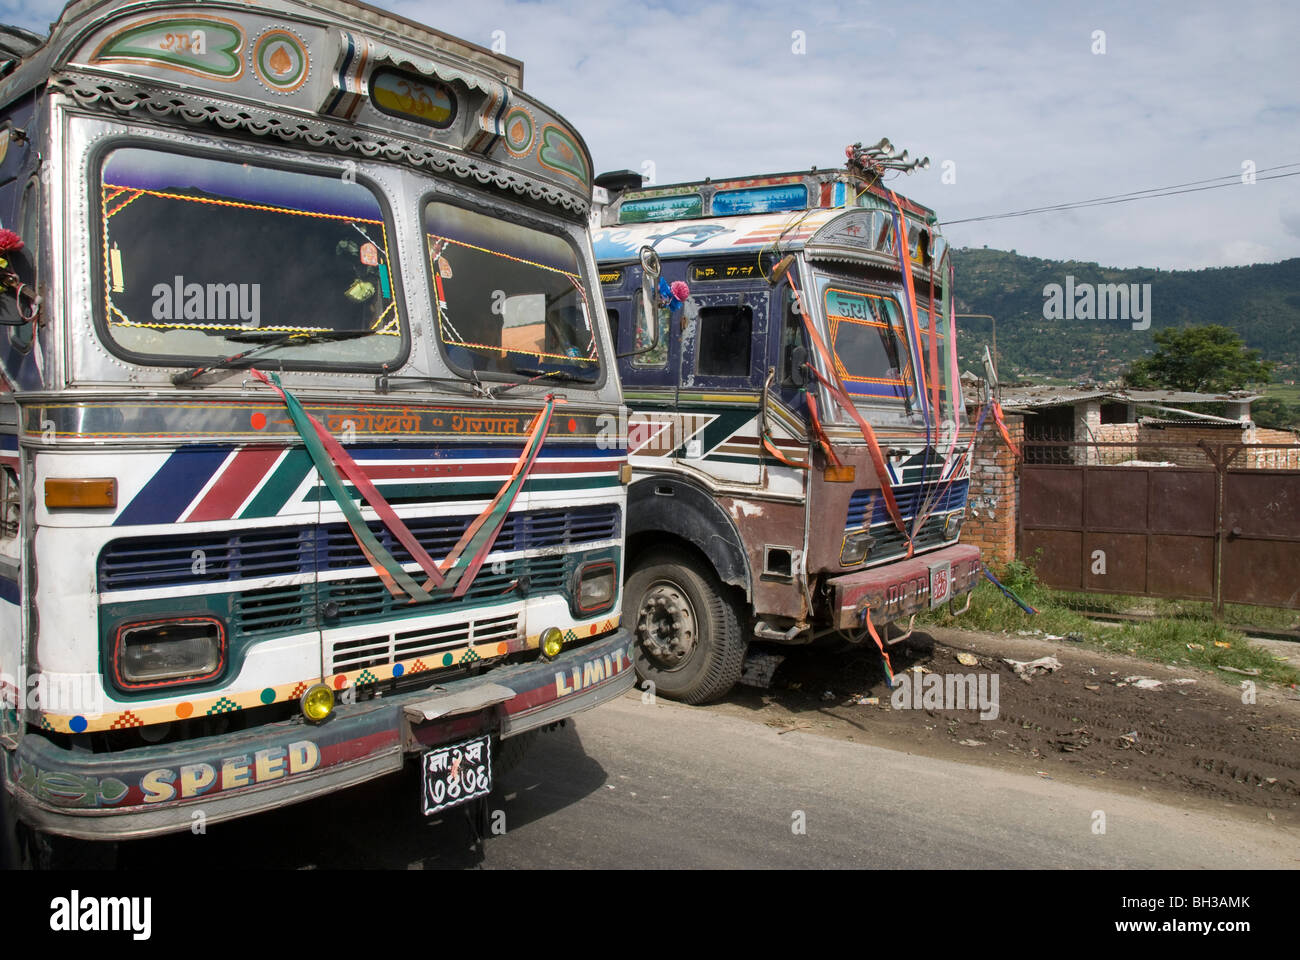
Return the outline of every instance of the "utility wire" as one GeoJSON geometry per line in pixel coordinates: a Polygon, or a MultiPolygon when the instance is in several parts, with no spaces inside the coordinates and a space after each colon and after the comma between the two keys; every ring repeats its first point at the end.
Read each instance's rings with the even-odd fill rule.
{"type": "MultiPolygon", "coordinates": [[[[1027,216],[1038,213],[1060,211],[1128,202],[1135,200],[1197,192],[1237,185],[1241,182],[1239,173],[1186,183],[1085,200],[1025,209],[1018,211],[941,222],[941,226],[1027,216]]],[[[1272,180],[1300,175],[1300,169],[1291,172],[1256,177],[1257,181],[1272,180]]],[[[1290,163],[1262,169],[1260,173],[1300,166],[1300,163],[1290,163]]]]}

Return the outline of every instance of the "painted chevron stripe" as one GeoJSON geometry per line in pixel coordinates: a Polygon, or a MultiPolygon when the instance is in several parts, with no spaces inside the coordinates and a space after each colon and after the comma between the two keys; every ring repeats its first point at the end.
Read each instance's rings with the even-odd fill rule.
{"type": "Polygon", "coordinates": [[[231,518],[248,499],[262,480],[287,452],[284,448],[270,447],[249,447],[234,453],[199,500],[182,519],[189,522],[198,522],[231,518]]]}
{"type": "MultiPolygon", "coordinates": [[[[305,449],[260,445],[240,448],[187,448],[173,452],[114,522],[118,526],[276,517],[292,502],[313,502],[321,498],[314,486],[303,487],[313,470],[305,449]]],[[[494,494],[516,463],[507,448],[351,448],[351,452],[369,479],[395,497],[406,499],[450,498],[463,499],[494,494]]],[[[552,450],[543,449],[524,489],[539,491],[616,485],[618,469],[625,460],[623,452],[557,445],[552,450]]]]}

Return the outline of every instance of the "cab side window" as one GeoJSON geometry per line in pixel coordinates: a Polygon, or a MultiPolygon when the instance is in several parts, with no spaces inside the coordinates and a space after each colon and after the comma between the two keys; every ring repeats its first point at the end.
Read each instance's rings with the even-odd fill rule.
{"type": "Polygon", "coordinates": [[[747,305],[703,306],[699,313],[699,326],[696,365],[697,374],[707,376],[736,377],[748,377],[750,373],[753,323],[753,309],[747,305]]]}

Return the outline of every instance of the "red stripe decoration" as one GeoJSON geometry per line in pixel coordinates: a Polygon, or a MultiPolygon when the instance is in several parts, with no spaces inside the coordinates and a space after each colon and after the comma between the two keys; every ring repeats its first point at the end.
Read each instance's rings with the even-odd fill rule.
{"type": "Polygon", "coordinates": [[[247,447],[241,450],[229,461],[217,480],[186,518],[186,522],[197,522],[230,519],[281,457],[283,447],[247,447]]]}

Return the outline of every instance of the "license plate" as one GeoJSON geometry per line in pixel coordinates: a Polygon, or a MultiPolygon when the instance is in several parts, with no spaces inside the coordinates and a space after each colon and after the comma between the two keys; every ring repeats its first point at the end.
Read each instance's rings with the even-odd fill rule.
{"type": "Polygon", "coordinates": [[[947,601],[950,597],[952,588],[951,563],[945,562],[930,566],[929,570],[930,578],[930,605],[932,609],[947,601]]]}
{"type": "Polygon", "coordinates": [[[490,737],[484,736],[458,744],[430,750],[422,755],[422,802],[424,815],[428,816],[488,794],[491,788],[490,737]]]}

